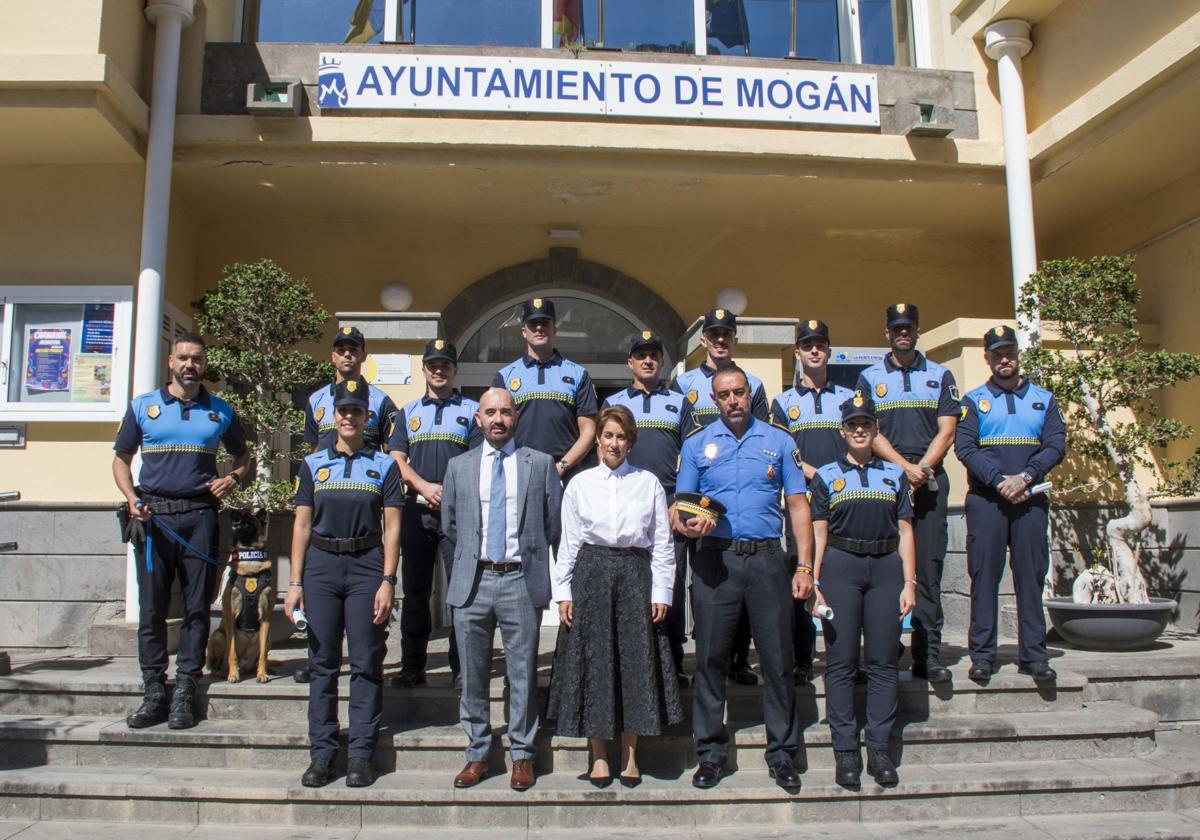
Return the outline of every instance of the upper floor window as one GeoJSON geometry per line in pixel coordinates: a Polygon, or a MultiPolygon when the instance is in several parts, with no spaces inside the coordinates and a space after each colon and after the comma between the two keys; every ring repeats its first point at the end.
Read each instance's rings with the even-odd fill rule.
{"type": "MultiPolygon", "coordinates": [[[[542,0],[397,0],[401,40],[420,44],[537,47],[541,45],[542,0]]],[[[378,6],[384,6],[383,2],[376,0],[378,6]]]]}

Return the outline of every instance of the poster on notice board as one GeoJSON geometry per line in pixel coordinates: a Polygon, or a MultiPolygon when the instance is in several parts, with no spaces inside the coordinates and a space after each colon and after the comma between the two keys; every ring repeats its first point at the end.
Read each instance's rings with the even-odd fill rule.
{"type": "Polygon", "coordinates": [[[68,390],[71,360],[71,329],[56,329],[30,328],[28,332],[25,386],[28,393],[63,392],[68,390]]]}

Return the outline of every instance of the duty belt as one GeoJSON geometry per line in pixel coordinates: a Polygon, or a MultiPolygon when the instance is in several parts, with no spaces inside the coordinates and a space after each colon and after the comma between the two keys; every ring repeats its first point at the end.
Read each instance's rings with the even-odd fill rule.
{"type": "Polygon", "coordinates": [[[342,554],[356,552],[382,545],[382,535],[379,531],[372,534],[350,538],[330,538],[314,533],[310,535],[310,544],[314,547],[328,552],[342,554]]]}
{"type": "Polygon", "coordinates": [[[139,498],[148,505],[153,513],[160,515],[169,515],[186,513],[198,510],[214,509],[217,505],[215,498],[209,495],[187,498],[173,498],[160,496],[140,490],[139,498]]]}
{"type": "Polygon", "coordinates": [[[709,537],[704,537],[699,540],[698,549],[730,550],[739,555],[749,555],[773,548],[780,548],[780,541],[776,539],[732,539],[709,537]]]}
{"type": "Polygon", "coordinates": [[[897,549],[899,542],[897,537],[879,540],[859,540],[830,534],[827,539],[828,545],[851,553],[867,555],[881,555],[891,553],[897,549]]]}

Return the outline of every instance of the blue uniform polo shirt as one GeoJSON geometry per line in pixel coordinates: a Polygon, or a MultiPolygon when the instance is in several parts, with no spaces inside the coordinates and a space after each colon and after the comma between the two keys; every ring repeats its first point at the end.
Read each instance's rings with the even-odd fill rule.
{"type": "Polygon", "coordinates": [[[674,493],[681,442],[681,424],[688,405],[683,394],[661,384],[653,391],[648,393],[631,385],[605,399],[604,407],[624,406],[634,417],[638,432],[637,442],[629,453],[627,460],[632,465],[650,472],[656,476],[667,494],[674,493]]]}
{"type": "Polygon", "coordinates": [[[1051,392],[1025,380],[1013,391],[1006,391],[990,380],[968,393],[962,402],[962,417],[957,428],[955,446],[957,456],[967,467],[970,489],[990,493],[1006,476],[1028,472],[1033,478],[1033,484],[1039,483],[1064,458],[1066,432],[1060,408],[1051,392]]]}
{"type": "MultiPolygon", "coordinates": [[[[335,383],[320,387],[310,395],[305,410],[304,442],[311,447],[324,448],[333,447],[337,441],[334,406],[335,383]]],[[[387,394],[360,377],[358,384],[368,390],[368,415],[364,430],[364,442],[371,447],[379,447],[386,443],[386,435],[396,410],[394,403],[387,394]]]]}
{"type": "Polygon", "coordinates": [[[398,465],[389,455],[371,447],[365,447],[351,456],[331,448],[318,450],[305,457],[300,467],[293,504],[313,508],[312,532],[331,539],[346,539],[371,535],[382,532],[382,511],[384,507],[400,508],[405,504],[398,465]]]}
{"type": "Polygon", "coordinates": [[[881,432],[898,452],[911,461],[919,461],[937,433],[938,417],[959,415],[960,399],[953,373],[917,352],[914,363],[907,367],[896,366],[890,352],[879,362],[861,372],[856,388],[874,400],[881,432]]]}
{"type": "Polygon", "coordinates": [[[807,488],[800,462],[799,451],[788,432],[753,417],[740,441],[723,422],[713,423],[690,435],[683,443],[676,487],[677,492],[699,492],[714,498],[726,508],[711,536],[732,539],[765,539],[780,538],[783,528],[780,494],[791,495],[806,492],[807,488]]]}
{"type": "MultiPolygon", "coordinates": [[[[707,426],[719,418],[721,412],[712,397],[712,379],[717,371],[705,362],[698,367],[684,372],[675,379],[674,387],[686,396],[690,406],[689,415],[685,417],[681,433],[685,439],[698,427],[707,426]]],[[[769,420],[769,406],[762,381],[748,371],[744,371],[751,389],[750,412],[756,418],[763,421],[769,420]]]]}
{"type": "Polygon", "coordinates": [[[586,369],[555,352],[544,364],[527,354],[497,372],[492,383],[494,387],[508,389],[520,411],[515,437],[518,446],[526,446],[548,454],[557,462],[563,458],[579,438],[578,417],[591,417],[598,413],[598,401],[594,386],[586,369]]]}
{"type": "Polygon", "coordinates": [[[853,397],[854,391],[828,381],[824,386],[816,390],[800,384],[783,392],[772,402],[770,420],[773,424],[787,428],[800,450],[802,461],[814,467],[833,461],[846,452],[845,441],[841,434],[841,405],[853,397]]]}
{"type": "Polygon", "coordinates": [[[130,455],[141,449],[142,459],[139,486],[149,493],[170,498],[189,498],[206,494],[208,482],[218,477],[217,466],[218,445],[223,443],[230,454],[238,458],[247,451],[244,432],[231,406],[221,398],[211,395],[202,385],[194,402],[177,399],[165,385],[159,389],[136,397],[130,402],[116,437],[114,451],[130,455]]]}
{"type": "Polygon", "coordinates": [[[855,465],[843,456],[819,467],[811,483],[811,506],[813,521],[828,521],[830,534],[850,539],[873,541],[890,539],[898,536],[898,520],[912,520],[913,512],[910,486],[902,468],[875,457],[865,466],[855,465]]]}
{"type": "Polygon", "coordinates": [[[410,464],[423,480],[439,484],[443,482],[447,465],[450,459],[478,445],[482,440],[482,432],[475,420],[478,403],[456,391],[445,400],[424,396],[408,403],[396,413],[388,443],[390,451],[406,453],[410,464]]]}

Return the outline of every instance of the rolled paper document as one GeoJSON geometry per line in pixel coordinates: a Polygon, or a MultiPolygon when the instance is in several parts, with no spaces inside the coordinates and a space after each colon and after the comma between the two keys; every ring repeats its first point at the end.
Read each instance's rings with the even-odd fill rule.
{"type": "Polygon", "coordinates": [[[308,623],[305,614],[301,608],[297,607],[293,611],[293,621],[298,630],[307,631],[308,623]]]}
{"type": "Polygon", "coordinates": [[[817,606],[813,611],[813,614],[820,618],[831,622],[834,618],[834,610],[826,604],[817,606]]]}
{"type": "Polygon", "coordinates": [[[1046,493],[1052,489],[1053,485],[1053,481],[1046,481],[1030,487],[1028,492],[1032,495],[1042,493],[1046,493]]]}

